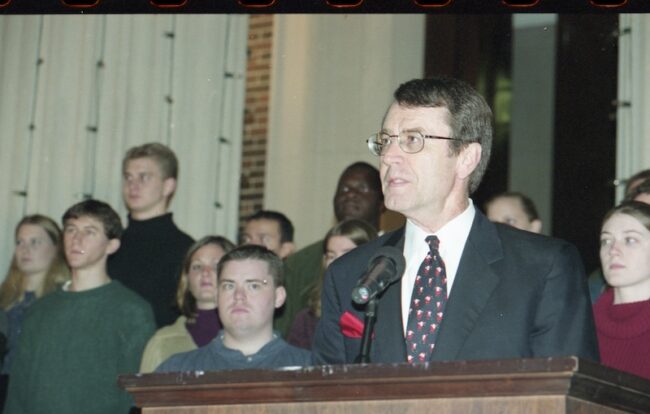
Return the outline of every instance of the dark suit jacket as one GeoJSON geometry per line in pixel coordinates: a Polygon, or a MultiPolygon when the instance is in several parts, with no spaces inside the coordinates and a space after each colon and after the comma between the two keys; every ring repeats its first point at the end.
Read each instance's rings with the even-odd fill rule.
{"type": "MultiPolygon", "coordinates": [[[[544,357],[573,355],[598,361],[599,356],[592,312],[584,269],[576,248],[567,242],[492,223],[477,210],[448,300],[433,354],[432,361],[544,357]]],[[[330,265],[325,277],[322,298],[322,317],[314,337],[313,350],[316,364],[352,363],[358,354],[361,340],[342,333],[339,321],[346,311],[364,321],[363,309],[351,303],[351,293],[359,278],[366,269],[371,255],[381,246],[389,244],[403,249],[404,232],[403,228],[357,248],[330,265]]],[[[397,281],[385,291],[379,302],[370,359],[377,363],[397,363],[407,361],[401,315],[401,282],[397,281]]]]}

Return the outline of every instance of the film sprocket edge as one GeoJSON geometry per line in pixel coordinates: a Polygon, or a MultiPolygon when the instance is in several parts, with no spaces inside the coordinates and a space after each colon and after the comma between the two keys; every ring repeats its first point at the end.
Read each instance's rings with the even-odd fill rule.
{"type": "Polygon", "coordinates": [[[0,13],[7,14],[82,13],[163,13],[167,12],[180,13],[420,13],[513,13],[522,12],[545,13],[631,13],[650,12],[650,1],[646,0],[126,0],[0,0],[0,13]]]}

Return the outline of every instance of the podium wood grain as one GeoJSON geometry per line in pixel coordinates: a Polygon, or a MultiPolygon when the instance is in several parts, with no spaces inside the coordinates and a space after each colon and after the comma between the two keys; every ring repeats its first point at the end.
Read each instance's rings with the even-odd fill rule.
{"type": "Polygon", "coordinates": [[[200,413],[217,414],[344,414],[371,413],[394,414],[449,413],[619,413],[623,412],[650,413],[650,382],[629,374],[611,369],[594,362],[571,357],[562,358],[440,362],[414,366],[403,364],[377,365],[344,365],[320,366],[301,369],[226,371],[127,375],[119,377],[119,384],[131,393],[144,414],[196,414],[200,413]]]}

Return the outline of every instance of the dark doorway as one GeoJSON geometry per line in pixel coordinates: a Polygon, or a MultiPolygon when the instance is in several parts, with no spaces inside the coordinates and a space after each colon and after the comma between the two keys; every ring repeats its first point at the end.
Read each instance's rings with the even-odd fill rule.
{"type": "MultiPolygon", "coordinates": [[[[559,15],[558,20],[555,122],[553,166],[552,217],[553,235],[571,242],[578,247],[588,272],[598,266],[598,242],[601,220],[604,214],[614,203],[614,189],[611,183],[615,173],[616,123],[612,102],[616,99],[617,79],[617,38],[618,16],[614,14],[597,15],[559,15]]],[[[495,112],[495,139],[490,166],[479,189],[472,197],[479,208],[489,195],[508,190],[510,117],[511,86],[512,15],[428,15],[427,19],[425,69],[425,76],[443,75],[463,79],[474,85],[484,96],[495,112]]]]}
{"type": "Polygon", "coordinates": [[[471,197],[479,208],[487,198],[496,193],[506,191],[508,183],[508,159],[509,155],[508,140],[510,129],[509,105],[511,93],[511,15],[428,15],[426,27],[425,76],[447,76],[464,80],[474,86],[483,95],[495,114],[494,142],[490,164],[480,187],[471,197]]]}
{"type": "Polygon", "coordinates": [[[617,95],[618,16],[614,14],[596,15],[559,15],[557,59],[555,134],[554,152],[553,219],[554,235],[575,243],[582,255],[588,273],[599,266],[599,235],[602,217],[615,203],[615,193],[612,182],[615,175],[616,129],[615,108],[613,104],[617,95]]]}

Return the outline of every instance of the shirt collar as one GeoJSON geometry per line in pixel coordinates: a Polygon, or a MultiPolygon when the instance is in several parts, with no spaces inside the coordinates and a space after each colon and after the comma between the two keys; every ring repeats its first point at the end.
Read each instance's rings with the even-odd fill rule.
{"type": "MultiPolygon", "coordinates": [[[[472,199],[468,199],[468,206],[463,212],[455,217],[434,233],[440,241],[441,256],[448,246],[457,246],[460,244],[463,248],[472,225],[476,212],[472,199]]],[[[405,230],[405,251],[411,251],[415,246],[426,245],[424,242],[425,238],[431,234],[418,226],[407,218],[405,230]]]]}
{"type": "MultiPolygon", "coordinates": [[[[476,210],[471,199],[468,199],[468,206],[462,213],[455,217],[438,230],[435,234],[440,239],[440,254],[445,263],[448,282],[448,289],[450,290],[457,271],[462,253],[476,214],[476,210]]],[[[423,257],[425,257],[428,251],[428,247],[425,242],[425,238],[430,234],[408,219],[406,223],[404,253],[407,260],[407,269],[411,269],[411,273],[417,272],[423,257]]]]}

